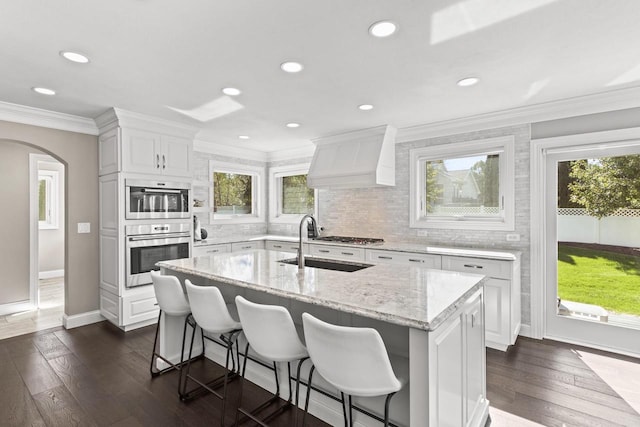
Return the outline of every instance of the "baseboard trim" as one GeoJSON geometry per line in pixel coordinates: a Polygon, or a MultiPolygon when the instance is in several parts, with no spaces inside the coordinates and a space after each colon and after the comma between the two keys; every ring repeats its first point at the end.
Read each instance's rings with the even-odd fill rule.
{"type": "Polygon", "coordinates": [[[520,328],[519,335],[530,338],[536,338],[532,336],[532,329],[530,325],[522,324],[520,328]]]}
{"type": "Polygon", "coordinates": [[[105,320],[98,309],[93,311],[87,312],[69,316],[65,314],[63,317],[63,325],[65,329],[70,329],[95,323],[105,320]]]}
{"type": "Polygon", "coordinates": [[[7,315],[20,312],[35,310],[37,308],[31,302],[27,300],[28,301],[13,302],[15,303],[0,304],[0,316],[7,315]]]}
{"type": "Polygon", "coordinates": [[[57,270],[43,271],[39,272],[39,280],[55,278],[64,276],[64,269],[59,269],[57,270]]]}

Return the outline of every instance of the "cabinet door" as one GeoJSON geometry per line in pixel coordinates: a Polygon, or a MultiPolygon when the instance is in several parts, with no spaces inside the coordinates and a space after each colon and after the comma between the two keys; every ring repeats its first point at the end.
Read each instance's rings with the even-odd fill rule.
{"type": "Polygon", "coordinates": [[[441,265],[441,256],[439,255],[404,252],[388,251],[384,250],[366,249],[367,261],[386,264],[407,265],[411,265],[419,267],[440,269],[441,265]]]}
{"type": "MultiPolygon", "coordinates": [[[[294,242],[278,241],[265,241],[265,249],[271,250],[285,252],[297,253],[299,244],[294,242]]],[[[305,244],[303,244],[303,249],[306,254],[308,251],[305,244]]]]}
{"type": "Polygon", "coordinates": [[[430,358],[429,362],[430,394],[429,398],[430,406],[429,416],[430,420],[429,425],[446,427],[463,426],[463,408],[464,404],[463,371],[463,326],[462,317],[459,312],[430,334],[430,358]]]}
{"type": "Polygon", "coordinates": [[[481,416],[484,408],[483,404],[485,400],[486,389],[485,382],[485,351],[483,332],[484,325],[483,320],[483,313],[482,294],[478,294],[470,299],[465,305],[464,314],[465,348],[465,424],[469,426],[469,421],[481,416]]]}
{"type": "Polygon", "coordinates": [[[192,144],[190,140],[181,138],[164,136],[161,138],[160,161],[160,167],[162,174],[166,175],[188,177],[192,176],[191,163],[192,165],[192,144]]]}
{"type": "Polygon", "coordinates": [[[510,336],[510,290],[511,282],[507,280],[491,278],[485,282],[485,324],[487,345],[505,351],[508,345],[512,344],[510,336]]]}
{"type": "Polygon", "coordinates": [[[357,248],[345,246],[334,246],[313,244],[309,244],[309,251],[311,255],[327,258],[336,259],[358,261],[365,261],[365,252],[364,248],[357,248]]]}
{"type": "Polygon", "coordinates": [[[126,129],[121,129],[122,139],[122,146],[123,170],[127,172],[132,172],[158,174],[161,173],[160,140],[159,135],[149,132],[126,129]]]}
{"type": "Polygon", "coordinates": [[[236,242],[231,244],[231,250],[232,252],[252,249],[263,249],[264,247],[264,242],[262,241],[252,241],[248,242],[236,242]]]}
{"type": "Polygon", "coordinates": [[[118,127],[100,135],[98,139],[99,145],[99,176],[117,172],[120,170],[120,147],[118,135],[119,131],[118,127]]]}
{"type": "Polygon", "coordinates": [[[192,256],[193,257],[205,256],[222,253],[226,253],[231,251],[231,248],[229,244],[221,244],[219,245],[213,245],[193,247],[192,256]]]}

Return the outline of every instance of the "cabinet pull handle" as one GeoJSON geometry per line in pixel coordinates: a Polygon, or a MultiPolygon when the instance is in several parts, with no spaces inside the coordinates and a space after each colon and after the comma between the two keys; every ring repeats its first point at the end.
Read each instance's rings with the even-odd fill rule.
{"type": "Polygon", "coordinates": [[[273,247],[276,248],[282,248],[282,246],[280,245],[275,245],[274,243],[273,247]]]}
{"type": "Polygon", "coordinates": [[[420,263],[424,263],[424,260],[418,259],[411,259],[410,257],[409,261],[412,262],[420,263]]]}
{"type": "Polygon", "coordinates": [[[341,252],[342,255],[347,255],[352,256],[355,254],[351,252],[341,252]]]}
{"type": "Polygon", "coordinates": [[[162,168],[165,169],[166,167],[166,159],[164,153],[162,156],[163,161],[163,165],[162,168]]]}
{"type": "Polygon", "coordinates": [[[378,255],[377,258],[380,259],[392,260],[393,258],[390,256],[386,256],[378,255]]]}
{"type": "Polygon", "coordinates": [[[249,249],[253,247],[251,246],[244,246],[240,248],[244,249],[249,249]]]}
{"type": "Polygon", "coordinates": [[[476,315],[474,314],[472,314],[471,317],[471,327],[473,328],[475,324],[476,315]]]}
{"type": "Polygon", "coordinates": [[[329,250],[325,250],[319,249],[318,252],[323,253],[330,253],[330,252],[329,250]]]}
{"type": "Polygon", "coordinates": [[[462,266],[469,268],[482,269],[483,267],[482,265],[470,264],[465,264],[462,266]]]}
{"type": "Polygon", "coordinates": [[[159,168],[160,168],[160,163],[159,156],[160,155],[156,154],[156,167],[159,168]]]}

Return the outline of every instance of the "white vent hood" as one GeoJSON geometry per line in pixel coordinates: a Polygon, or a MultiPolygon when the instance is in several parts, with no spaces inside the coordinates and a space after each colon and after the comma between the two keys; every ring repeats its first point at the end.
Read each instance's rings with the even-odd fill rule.
{"type": "Polygon", "coordinates": [[[316,147],[312,162],[307,177],[307,183],[310,188],[325,189],[356,188],[386,186],[395,186],[395,138],[397,130],[394,126],[384,125],[373,128],[313,140],[316,147]]]}

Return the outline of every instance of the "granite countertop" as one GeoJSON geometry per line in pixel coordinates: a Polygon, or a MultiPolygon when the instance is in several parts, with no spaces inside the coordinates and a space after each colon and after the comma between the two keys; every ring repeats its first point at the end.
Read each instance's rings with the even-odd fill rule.
{"type": "MultiPolygon", "coordinates": [[[[361,245],[335,242],[310,240],[306,239],[302,242],[324,245],[365,248],[391,251],[408,252],[443,255],[464,256],[478,258],[515,261],[521,253],[517,251],[502,250],[498,249],[492,250],[459,247],[459,248],[432,246],[425,244],[421,244],[401,242],[386,242],[379,244],[361,245]]],[[[263,235],[255,235],[253,236],[245,236],[210,239],[194,242],[195,247],[212,245],[261,240],[273,240],[293,242],[298,242],[298,238],[293,236],[263,235]]]]}
{"type": "Polygon", "coordinates": [[[301,301],[408,327],[424,330],[434,330],[445,320],[472,294],[481,287],[485,279],[482,275],[427,269],[418,267],[380,264],[352,273],[306,267],[299,275],[297,265],[284,264],[278,261],[292,258],[290,253],[258,249],[233,253],[227,253],[195,258],[166,261],[157,263],[159,267],[240,287],[248,288],[283,297],[301,301]]]}

